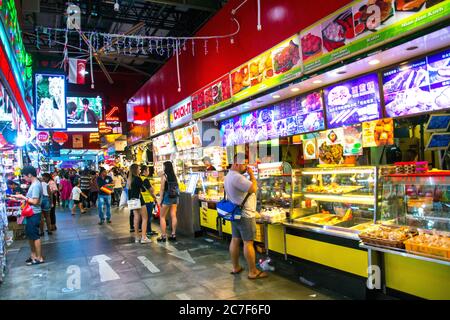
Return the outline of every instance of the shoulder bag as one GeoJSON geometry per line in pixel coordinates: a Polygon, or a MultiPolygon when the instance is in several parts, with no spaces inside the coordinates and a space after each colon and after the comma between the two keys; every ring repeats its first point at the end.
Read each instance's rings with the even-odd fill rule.
{"type": "Polygon", "coordinates": [[[242,210],[244,206],[250,195],[250,193],[247,193],[247,194],[243,201],[240,205],[237,205],[232,202],[231,201],[226,199],[226,192],[223,193],[225,193],[224,198],[219,203],[218,202],[216,207],[218,212],[219,217],[225,220],[230,221],[240,220],[242,215],[242,210]]]}

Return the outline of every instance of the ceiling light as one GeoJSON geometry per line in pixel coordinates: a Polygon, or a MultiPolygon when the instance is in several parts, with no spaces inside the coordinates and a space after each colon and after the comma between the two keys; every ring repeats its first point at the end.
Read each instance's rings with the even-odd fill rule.
{"type": "Polygon", "coordinates": [[[371,65],[375,65],[380,63],[380,61],[376,59],[369,61],[370,66],[371,65]]]}
{"type": "Polygon", "coordinates": [[[238,112],[234,110],[230,112],[233,113],[233,114],[238,112]]]}
{"type": "Polygon", "coordinates": [[[297,92],[301,90],[298,88],[292,88],[291,91],[293,92],[297,92]]]}
{"type": "Polygon", "coordinates": [[[215,121],[216,121],[216,118],[213,118],[210,120],[215,121]]]}
{"type": "Polygon", "coordinates": [[[249,106],[244,106],[244,109],[247,109],[245,110],[249,109],[249,106]]]}
{"type": "Polygon", "coordinates": [[[279,99],[281,96],[277,94],[275,95],[273,95],[272,98],[275,99],[279,99]]]}
{"type": "Polygon", "coordinates": [[[220,117],[222,117],[222,118],[226,116],[225,114],[221,114],[220,117]]]}
{"type": "Polygon", "coordinates": [[[314,80],[313,83],[315,84],[319,84],[323,82],[320,80],[314,80]]]}

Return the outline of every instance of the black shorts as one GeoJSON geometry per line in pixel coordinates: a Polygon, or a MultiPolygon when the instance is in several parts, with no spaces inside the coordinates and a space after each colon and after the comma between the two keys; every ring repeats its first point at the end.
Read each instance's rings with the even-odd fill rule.
{"type": "Polygon", "coordinates": [[[41,218],[41,213],[38,213],[26,218],[25,233],[28,239],[31,240],[39,240],[40,238],[40,229],[39,231],[41,218]]]}
{"type": "Polygon", "coordinates": [[[83,202],[80,200],[73,200],[74,204],[77,205],[83,202]]]}

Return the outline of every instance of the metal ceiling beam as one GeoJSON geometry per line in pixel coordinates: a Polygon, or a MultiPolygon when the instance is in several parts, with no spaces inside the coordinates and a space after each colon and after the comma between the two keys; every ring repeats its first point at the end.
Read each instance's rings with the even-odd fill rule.
{"type": "Polygon", "coordinates": [[[215,12],[219,10],[220,6],[218,2],[217,1],[205,0],[145,0],[148,2],[165,5],[176,6],[180,6],[188,9],[192,9],[211,12],[215,12]]]}

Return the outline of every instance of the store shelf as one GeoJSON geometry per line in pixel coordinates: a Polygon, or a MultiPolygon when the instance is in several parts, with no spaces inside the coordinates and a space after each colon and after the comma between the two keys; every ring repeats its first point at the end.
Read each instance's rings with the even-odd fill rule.
{"type": "Polygon", "coordinates": [[[355,204],[359,204],[374,205],[374,197],[371,195],[336,195],[322,194],[306,193],[304,194],[305,198],[309,198],[318,201],[329,202],[350,203],[355,204]]]}
{"type": "Polygon", "coordinates": [[[404,257],[409,258],[436,263],[448,266],[450,266],[450,260],[443,260],[435,258],[430,256],[420,255],[409,253],[402,249],[396,249],[389,247],[375,246],[371,245],[367,245],[361,242],[359,246],[362,248],[381,252],[386,253],[397,255],[404,257]]]}
{"type": "Polygon", "coordinates": [[[318,233],[328,235],[354,240],[359,240],[359,238],[357,234],[350,231],[342,231],[334,230],[328,226],[315,226],[307,225],[302,223],[298,223],[284,222],[283,225],[287,227],[299,229],[308,231],[312,231],[318,233]]]}

